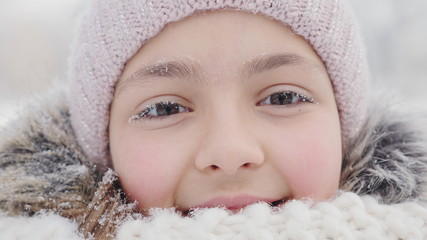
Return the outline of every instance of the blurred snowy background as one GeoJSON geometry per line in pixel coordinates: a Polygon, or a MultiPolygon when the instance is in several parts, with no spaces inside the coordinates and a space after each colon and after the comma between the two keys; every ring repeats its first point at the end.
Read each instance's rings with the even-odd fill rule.
{"type": "MultiPolygon", "coordinates": [[[[70,42],[72,39],[76,24],[76,20],[82,11],[87,0],[0,0],[0,125],[4,124],[7,118],[19,110],[19,106],[25,103],[30,96],[47,91],[55,85],[65,84],[64,77],[66,73],[70,42]]],[[[377,86],[394,89],[407,104],[403,106],[420,107],[425,107],[427,100],[427,41],[427,1],[413,0],[349,0],[361,24],[362,31],[364,32],[373,79],[377,86]]]]}

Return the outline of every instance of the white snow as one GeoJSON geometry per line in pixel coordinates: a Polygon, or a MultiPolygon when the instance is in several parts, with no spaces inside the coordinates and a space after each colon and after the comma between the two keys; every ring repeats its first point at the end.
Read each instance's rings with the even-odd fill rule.
{"type": "Polygon", "coordinates": [[[0,216],[0,239],[5,240],[21,240],[25,239],[38,240],[55,240],[59,239],[64,240],[84,240],[77,233],[77,225],[73,222],[57,215],[49,214],[43,214],[39,216],[30,218],[18,217],[10,217],[0,216]]]}
{"type": "Polygon", "coordinates": [[[15,109],[23,104],[22,100],[39,93],[47,91],[52,85],[62,83],[66,72],[70,41],[74,34],[76,22],[84,4],[85,0],[0,0],[0,114],[0,127],[4,124],[9,115],[13,113],[15,109]]]}
{"type": "Polygon", "coordinates": [[[0,102],[0,130],[3,126],[7,126],[7,123],[17,116],[19,112],[20,104],[18,100],[6,99],[1,99],[0,102]]]}

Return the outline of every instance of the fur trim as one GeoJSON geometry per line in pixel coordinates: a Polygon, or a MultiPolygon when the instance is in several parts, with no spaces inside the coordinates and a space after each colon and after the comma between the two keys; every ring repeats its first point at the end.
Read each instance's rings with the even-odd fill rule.
{"type": "MultiPolygon", "coordinates": [[[[15,123],[1,133],[0,156],[0,210],[11,216],[30,216],[42,210],[47,210],[77,221],[80,231],[86,236],[92,236],[99,239],[109,239],[114,237],[118,223],[135,216],[134,206],[127,204],[118,184],[109,172],[101,182],[101,175],[87,159],[77,142],[69,121],[70,117],[66,102],[58,102],[62,97],[55,95],[49,98],[39,101],[29,108],[25,118],[15,123]]],[[[360,134],[349,146],[344,158],[341,182],[341,190],[354,192],[360,195],[373,195],[382,203],[395,203],[411,200],[426,200],[427,156],[427,144],[414,124],[397,114],[376,110],[367,121],[360,134]]]]}
{"type": "Polygon", "coordinates": [[[43,209],[58,211],[62,216],[73,217],[82,215],[91,199],[92,193],[99,179],[100,175],[85,157],[74,136],[70,123],[70,115],[65,102],[57,101],[63,99],[59,96],[55,95],[50,98],[41,100],[33,106],[26,108],[27,114],[22,117],[1,132],[0,159],[0,209],[11,215],[31,215],[43,209]],[[48,99],[56,99],[55,105],[48,99]]]}
{"type": "Polygon", "coordinates": [[[136,204],[130,204],[126,203],[124,192],[121,191],[117,177],[114,172],[110,169],[105,174],[102,181],[94,195],[94,198],[88,206],[83,218],[80,222],[79,228],[81,233],[83,233],[85,237],[92,237],[95,239],[112,239],[115,235],[117,226],[121,225],[125,221],[133,218],[139,216],[135,208],[136,204]]]}
{"type": "MultiPolygon", "coordinates": [[[[415,117],[408,114],[399,113],[392,113],[385,110],[377,109],[371,109],[370,116],[366,121],[363,128],[358,136],[353,141],[344,157],[341,178],[341,189],[354,192],[361,195],[374,195],[379,197],[382,202],[389,204],[415,199],[427,201],[427,142],[422,128],[417,123],[415,117]]],[[[424,122],[427,122],[427,118],[424,118],[424,122]]]]}

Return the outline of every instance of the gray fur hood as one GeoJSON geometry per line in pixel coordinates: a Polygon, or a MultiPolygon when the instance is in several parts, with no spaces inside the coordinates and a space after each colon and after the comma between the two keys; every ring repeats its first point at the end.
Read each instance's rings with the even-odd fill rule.
{"type": "MultiPolygon", "coordinates": [[[[94,165],[90,163],[77,143],[70,122],[70,114],[65,98],[58,93],[46,98],[39,99],[25,110],[18,119],[0,132],[0,211],[9,216],[31,216],[41,211],[52,211],[77,222],[82,233],[101,239],[108,239],[114,236],[117,222],[135,214],[134,205],[127,203],[116,178],[109,172],[105,174],[98,171],[94,165]],[[100,224],[101,217],[109,220],[100,224]]],[[[390,204],[408,201],[427,201],[427,145],[423,134],[413,117],[389,111],[387,107],[371,109],[369,117],[364,124],[360,134],[347,148],[343,161],[340,189],[347,192],[353,192],[359,195],[372,195],[385,204],[390,204]]]]}

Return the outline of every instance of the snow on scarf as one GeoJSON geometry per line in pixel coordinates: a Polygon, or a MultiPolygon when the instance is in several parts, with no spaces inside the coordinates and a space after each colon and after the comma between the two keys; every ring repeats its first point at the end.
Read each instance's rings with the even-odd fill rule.
{"type": "MultiPolygon", "coordinates": [[[[127,220],[120,224],[117,235],[116,240],[195,239],[201,240],[215,239],[226,240],[261,239],[265,240],[274,239],[296,239],[300,240],[323,239],[403,239],[420,240],[427,239],[427,208],[416,202],[411,202],[389,205],[380,204],[377,200],[370,196],[361,197],[353,193],[342,193],[331,201],[313,205],[308,202],[300,201],[292,201],[279,208],[274,208],[262,203],[251,205],[239,213],[233,214],[223,209],[218,208],[210,209],[203,209],[196,211],[192,217],[182,217],[171,210],[153,210],[151,218],[127,220]]],[[[78,233],[76,223],[56,215],[45,213],[32,218],[18,217],[0,217],[0,239],[9,240],[27,239],[40,240],[77,240],[86,239],[78,233]]]]}

